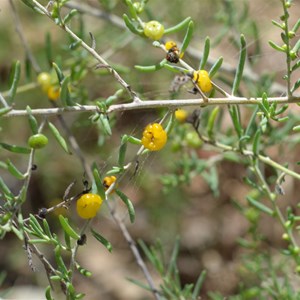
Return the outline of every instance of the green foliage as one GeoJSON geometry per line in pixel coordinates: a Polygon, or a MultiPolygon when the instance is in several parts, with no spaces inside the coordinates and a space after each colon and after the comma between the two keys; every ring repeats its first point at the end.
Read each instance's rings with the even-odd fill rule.
{"type": "MultiPolygon", "coordinates": [[[[288,275],[294,271],[300,274],[300,252],[298,244],[299,223],[298,199],[291,203],[285,193],[287,177],[295,188],[300,177],[297,167],[296,155],[285,155],[298,147],[300,122],[295,103],[299,103],[299,38],[300,18],[291,25],[292,1],[282,0],[282,15],[272,23],[281,41],[269,41],[270,51],[284,57],[286,64],[283,76],[284,85],[278,84],[272,70],[261,75],[254,73],[254,67],[262,53],[260,24],[252,19],[248,1],[216,1],[214,11],[210,7],[198,20],[182,15],[205,3],[175,1],[164,6],[169,12],[163,22],[159,20],[159,9],[154,2],[124,0],[122,6],[116,1],[99,0],[95,7],[76,5],[69,0],[52,1],[46,5],[41,1],[21,0],[20,11],[25,3],[28,16],[39,14],[33,24],[49,19],[42,56],[27,40],[16,11],[10,3],[25,60],[13,63],[9,78],[2,86],[7,90],[0,94],[1,143],[0,214],[0,240],[15,237],[24,245],[31,267],[33,254],[41,261],[48,280],[45,290],[45,299],[55,299],[54,285],[57,281],[66,299],[82,299],[85,295],[77,291],[81,289],[79,278],[88,278],[93,274],[80,265],[78,251],[85,251],[87,257],[92,244],[85,243],[90,235],[110,252],[117,242],[106,227],[110,219],[117,224],[147,282],[129,279],[158,299],[196,299],[207,296],[211,299],[225,299],[223,293],[208,291],[205,285],[212,272],[201,260],[200,272],[190,282],[184,282],[180,262],[182,250],[193,251],[188,239],[180,245],[178,238],[172,251],[168,251],[168,244],[179,228],[184,228],[194,219],[201,219],[203,207],[197,202],[209,199],[206,207],[219,206],[217,213],[211,216],[217,228],[218,217],[224,213],[223,223],[232,222],[222,207],[222,201],[239,211],[247,225],[242,224],[244,232],[234,245],[243,255],[239,277],[240,281],[225,296],[230,299],[298,299],[299,295],[288,275]],[[91,191],[101,196],[106,206],[95,218],[83,222],[74,214],[77,199],[91,191]],[[168,142],[159,154],[154,155],[144,142],[145,135],[151,144],[159,143],[163,135],[153,130],[143,131],[145,124],[160,124],[168,142]],[[265,220],[281,230],[274,233],[283,241],[273,245],[263,230],[265,220]],[[221,25],[218,35],[206,36],[212,26],[206,24],[205,17],[212,14],[221,25]],[[142,227],[144,242],[135,243],[127,227],[133,230],[143,223],[150,223],[146,230],[142,227]],[[204,89],[194,74],[199,70],[209,70],[206,79],[210,89],[204,89]],[[85,14],[106,20],[98,26],[86,26],[85,14]],[[50,79],[45,84],[30,82],[34,71],[50,79]],[[150,263],[158,275],[159,287],[155,283],[145,261],[150,263]],[[231,53],[215,48],[227,40],[232,47],[231,53]],[[151,238],[166,235],[168,240],[151,245],[151,238]],[[83,182],[83,188],[76,185],[77,193],[70,193],[78,176],[83,182]],[[150,34],[144,28],[153,23],[159,30],[150,34]],[[105,176],[117,175],[109,186],[105,185],[105,176]],[[175,46],[168,49],[165,43],[170,35],[175,46]],[[227,63],[228,54],[237,60],[233,67],[227,63]],[[156,89],[168,93],[167,100],[156,94],[156,89]],[[49,97],[50,87],[59,92],[57,97],[49,97]],[[51,143],[44,149],[51,134],[58,143],[51,143]],[[222,57],[214,58],[215,50],[221,50],[222,57]],[[59,210],[67,207],[68,216],[63,216],[59,210]],[[44,139],[32,144],[32,137],[44,139]],[[278,256],[274,258],[271,247],[275,248],[278,256]],[[31,149],[24,146],[28,137],[31,149]],[[55,205],[50,199],[61,198],[55,205]],[[56,27],[63,35],[63,39],[55,31],[56,27]],[[59,195],[66,184],[64,196],[59,195]],[[171,82],[169,92],[165,82],[171,82]],[[183,109],[181,118],[175,115],[183,109]],[[127,115],[128,110],[137,112],[127,115]],[[148,163],[150,155],[153,163],[148,163]]],[[[218,243],[212,238],[211,244],[198,246],[212,248],[218,243]]],[[[197,248],[197,259],[207,249],[197,248]]],[[[5,273],[0,273],[0,284],[5,273]]],[[[5,69],[0,75],[5,77],[5,69]]]]}

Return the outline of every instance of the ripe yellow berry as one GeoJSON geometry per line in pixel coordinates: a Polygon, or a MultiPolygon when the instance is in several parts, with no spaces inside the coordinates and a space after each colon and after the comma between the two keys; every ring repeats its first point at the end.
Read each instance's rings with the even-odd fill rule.
{"type": "Polygon", "coordinates": [[[202,92],[209,92],[211,91],[213,86],[212,85],[211,80],[210,80],[208,72],[205,70],[198,70],[200,71],[195,71],[193,74],[193,79],[197,85],[198,85],[202,92]]]}
{"type": "Polygon", "coordinates": [[[45,72],[40,72],[42,73],[39,73],[37,77],[37,81],[41,87],[43,91],[44,92],[46,93],[51,85],[51,75],[49,73],[45,72]]]}
{"type": "Polygon", "coordinates": [[[76,206],[78,215],[82,218],[85,219],[89,219],[95,217],[97,213],[100,208],[103,201],[101,197],[97,194],[87,193],[88,194],[84,194],[77,200],[77,204],[76,206]]]}
{"type": "Polygon", "coordinates": [[[52,86],[54,85],[50,86],[48,90],[47,89],[47,93],[49,100],[53,101],[57,101],[59,99],[60,95],[60,88],[57,86],[52,86]]]}
{"type": "Polygon", "coordinates": [[[157,151],[162,149],[165,145],[167,141],[167,134],[166,132],[161,125],[157,123],[153,123],[146,126],[143,133],[142,142],[143,146],[147,149],[151,151],[157,151]]]}
{"type": "Polygon", "coordinates": [[[182,109],[179,109],[175,111],[175,117],[179,123],[184,123],[186,121],[188,114],[186,110],[182,109]]]}
{"type": "Polygon", "coordinates": [[[153,21],[155,20],[148,22],[147,22],[144,27],[144,32],[145,36],[153,40],[160,40],[164,33],[164,26],[160,23],[157,21],[153,21]]]}
{"type": "Polygon", "coordinates": [[[116,177],[114,176],[109,176],[105,177],[103,181],[103,185],[106,190],[109,189],[110,186],[116,181],[116,177]]]}
{"type": "Polygon", "coordinates": [[[171,48],[177,47],[177,44],[173,41],[167,41],[165,44],[165,49],[168,50],[173,49],[171,48]]]}

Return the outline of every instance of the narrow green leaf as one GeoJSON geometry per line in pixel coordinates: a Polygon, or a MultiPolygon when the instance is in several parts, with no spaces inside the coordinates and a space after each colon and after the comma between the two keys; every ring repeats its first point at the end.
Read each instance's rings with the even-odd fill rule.
{"type": "Polygon", "coordinates": [[[64,276],[68,276],[68,270],[65,264],[61,255],[61,247],[58,245],[57,245],[54,250],[55,258],[57,265],[59,269],[63,274],[64,276]]]}
{"type": "Polygon", "coordinates": [[[271,21],[273,25],[281,29],[284,29],[284,25],[283,24],[278,22],[274,20],[271,21]]]}
{"type": "Polygon", "coordinates": [[[4,195],[8,197],[8,198],[12,200],[14,197],[13,193],[12,193],[7,185],[6,185],[1,176],[0,177],[0,189],[4,195]]]}
{"type": "Polygon", "coordinates": [[[246,42],[244,35],[241,35],[240,40],[240,54],[239,61],[236,72],[233,84],[232,90],[232,94],[235,95],[237,93],[243,74],[246,58],[247,53],[246,42]]]}
{"type": "Polygon", "coordinates": [[[31,130],[33,134],[37,134],[38,132],[38,123],[36,119],[32,114],[31,109],[28,105],[26,108],[26,110],[28,115],[29,123],[31,130]]]}
{"type": "Polygon", "coordinates": [[[291,71],[292,72],[293,72],[299,68],[300,66],[300,60],[299,60],[292,66],[291,71]]]}
{"type": "Polygon", "coordinates": [[[276,50],[282,52],[286,52],[286,48],[279,46],[275,43],[272,41],[270,41],[268,42],[271,47],[276,50]]]}
{"type": "Polygon", "coordinates": [[[32,9],[36,8],[35,7],[35,5],[33,1],[34,0],[21,0],[23,3],[32,9]]]}
{"type": "Polygon", "coordinates": [[[152,288],[151,288],[147,285],[137,280],[130,278],[127,279],[127,280],[139,287],[143,289],[148,291],[153,292],[152,288]]]}
{"type": "Polygon", "coordinates": [[[300,79],[298,79],[295,83],[291,90],[292,93],[297,90],[300,86],[300,79]]]}
{"type": "Polygon", "coordinates": [[[191,17],[187,17],[187,18],[183,20],[183,21],[172,27],[170,27],[166,29],[165,28],[164,34],[168,34],[173,33],[180,31],[180,30],[185,28],[189,23],[191,21],[191,17]]]}
{"type": "Polygon", "coordinates": [[[59,215],[59,220],[62,227],[66,234],[70,236],[72,238],[76,240],[80,239],[80,235],[72,228],[68,221],[68,219],[61,215],[59,215]]]}
{"type": "Polygon", "coordinates": [[[295,126],[293,127],[293,131],[299,132],[300,130],[300,125],[295,126]]]}
{"type": "Polygon", "coordinates": [[[289,116],[286,116],[281,118],[275,119],[275,118],[273,119],[279,122],[285,122],[289,120],[289,116]]]}
{"type": "Polygon", "coordinates": [[[91,227],[91,232],[95,239],[99,241],[102,245],[104,245],[109,252],[112,252],[112,247],[111,243],[100,234],[92,228],[91,227]]]}
{"type": "Polygon", "coordinates": [[[175,244],[170,258],[168,270],[167,272],[169,276],[172,274],[177,267],[176,265],[179,251],[180,241],[179,237],[177,237],[175,241],[175,244]]]}
{"type": "Polygon", "coordinates": [[[47,300],[56,300],[52,297],[51,292],[51,287],[49,286],[48,285],[45,291],[45,296],[47,300]]]}
{"type": "Polygon", "coordinates": [[[1,108],[0,111],[0,117],[6,114],[12,110],[12,107],[3,107],[5,108],[1,108]]]}
{"type": "Polygon", "coordinates": [[[194,29],[194,22],[191,20],[188,25],[186,33],[184,38],[182,44],[180,51],[181,54],[183,54],[187,48],[192,38],[193,33],[194,29]]]}
{"type": "Polygon", "coordinates": [[[4,149],[14,153],[25,154],[29,154],[31,151],[31,149],[19,146],[6,144],[7,143],[0,143],[0,147],[2,147],[4,149]]]}
{"type": "Polygon", "coordinates": [[[116,91],[114,95],[108,97],[105,101],[105,105],[108,107],[116,101],[123,95],[124,91],[123,89],[120,89],[116,91]]]}
{"type": "Polygon", "coordinates": [[[184,68],[166,63],[166,64],[163,65],[163,67],[172,72],[177,73],[187,74],[191,72],[190,71],[184,68]]]}
{"type": "Polygon", "coordinates": [[[286,111],[289,106],[288,104],[284,104],[284,105],[280,107],[277,111],[274,112],[274,116],[275,114],[276,116],[280,114],[281,114],[286,111]]]}
{"type": "Polygon", "coordinates": [[[128,197],[122,192],[119,190],[117,189],[115,190],[117,194],[120,198],[125,204],[127,207],[131,223],[134,223],[135,217],[135,212],[134,207],[132,203],[128,197]]]}
{"type": "Polygon", "coordinates": [[[99,121],[106,134],[111,136],[112,134],[112,133],[108,117],[106,114],[100,114],[99,117],[99,121]]]}
{"type": "Polygon", "coordinates": [[[50,122],[48,122],[48,125],[52,133],[57,141],[66,153],[71,154],[70,150],[68,148],[67,144],[65,140],[61,135],[57,128],[50,122]]]}
{"type": "Polygon", "coordinates": [[[96,163],[93,163],[92,168],[93,175],[94,179],[97,189],[97,191],[101,198],[104,199],[106,198],[105,192],[101,177],[97,166],[96,163]]]}
{"type": "Polygon", "coordinates": [[[126,152],[127,148],[128,137],[129,136],[125,135],[122,137],[121,144],[121,145],[119,149],[118,164],[121,168],[123,168],[125,161],[126,152]]]}
{"type": "Polygon", "coordinates": [[[43,223],[44,231],[49,238],[52,239],[53,239],[53,237],[48,223],[46,219],[43,219],[43,223]]]}
{"type": "Polygon", "coordinates": [[[142,29],[138,29],[137,27],[126,14],[123,14],[123,19],[127,28],[133,33],[141,36],[145,36],[143,35],[143,31],[142,29]]]}
{"type": "Polygon", "coordinates": [[[47,31],[45,38],[45,49],[46,53],[47,61],[49,65],[49,67],[52,67],[53,57],[52,45],[51,34],[48,32],[47,31]]]}
{"type": "Polygon", "coordinates": [[[274,211],[260,202],[259,202],[250,196],[247,196],[246,198],[249,203],[256,208],[261,211],[271,216],[274,216],[274,211]]]}
{"type": "Polygon", "coordinates": [[[164,67],[164,66],[167,62],[166,58],[165,60],[164,58],[161,62],[155,65],[145,66],[135,65],[134,67],[138,70],[144,72],[153,72],[158,70],[164,67]]]}
{"type": "Polygon", "coordinates": [[[259,152],[259,145],[261,134],[261,132],[260,127],[256,132],[254,137],[253,144],[253,152],[256,156],[259,152]]]}
{"type": "Polygon", "coordinates": [[[17,88],[19,82],[21,70],[20,63],[20,61],[16,61],[13,67],[13,68],[11,76],[12,80],[8,94],[7,99],[9,103],[12,103],[14,99],[16,94],[17,88]]]}
{"type": "Polygon", "coordinates": [[[239,108],[235,105],[230,105],[229,109],[229,113],[230,113],[232,121],[239,138],[241,138],[243,134],[243,129],[241,125],[240,118],[239,108]]]}
{"type": "Polygon", "coordinates": [[[211,78],[218,72],[222,65],[223,61],[223,57],[220,57],[213,65],[210,70],[209,73],[209,77],[211,78]]]}
{"type": "Polygon", "coordinates": [[[57,75],[59,83],[61,84],[65,76],[64,76],[62,71],[59,67],[55,62],[52,62],[52,66],[53,66],[57,75]]]}
{"type": "Polygon", "coordinates": [[[298,53],[298,52],[300,48],[300,38],[296,43],[292,50],[294,53],[298,53]]]}
{"type": "Polygon", "coordinates": [[[258,108],[258,106],[256,106],[254,110],[248,123],[247,127],[245,131],[245,136],[250,136],[251,134],[254,130],[256,123],[255,125],[255,121],[257,116],[258,108]]]}
{"type": "Polygon", "coordinates": [[[284,104],[284,105],[280,107],[277,111],[274,112],[274,115],[277,116],[283,113],[288,109],[289,105],[288,104],[284,104]]]}
{"type": "Polygon", "coordinates": [[[209,138],[213,140],[214,138],[214,128],[216,119],[220,110],[220,107],[218,106],[216,106],[210,114],[208,121],[207,130],[207,131],[209,138]]]}
{"type": "Polygon", "coordinates": [[[265,108],[269,111],[270,105],[268,101],[268,97],[266,93],[263,93],[262,96],[262,103],[265,108]]]}
{"type": "Polygon", "coordinates": [[[61,83],[61,87],[60,98],[64,106],[73,106],[74,104],[71,99],[70,92],[69,93],[69,88],[70,76],[66,76],[62,81],[61,83]]]}
{"type": "Polygon", "coordinates": [[[78,14],[78,10],[74,9],[73,9],[64,17],[63,22],[65,24],[67,24],[72,18],[78,14]]]}
{"type": "Polygon", "coordinates": [[[203,270],[198,278],[194,288],[192,296],[192,300],[196,300],[199,299],[199,295],[205,279],[207,274],[207,271],[205,270],[203,270]]]}
{"type": "Polygon", "coordinates": [[[203,70],[204,69],[208,59],[210,50],[210,38],[208,37],[206,37],[205,41],[204,48],[201,60],[199,66],[199,70],[203,70]]]}
{"type": "Polygon", "coordinates": [[[126,4],[128,7],[129,12],[131,16],[131,18],[135,19],[139,18],[137,16],[137,13],[135,7],[134,8],[133,4],[131,0],[125,0],[126,4]]]}
{"type": "Polygon", "coordinates": [[[289,39],[282,31],[280,35],[282,40],[284,44],[288,44],[289,43],[289,39]]]}
{"type": "Polygon", "coordinates": [[[92,275],[92,273],[79,265],[80,264],[76,263],[76,268],[80,273],[81,274],[86,277],[91,277],[92,275]]]}
{"type": "Polygon", "coordinates": [[[155,266],[155,261],[153,253],[154,252],[150,250],[147,246],[143,240],[139,239],[138,242],[139,245],[142,249],[147,258],[152,265],[155,266]]]}
{"type": "Polygon", "coordinates": [[[32,65],[30,59],[29,60],[28,56],[27,54],[24,61],[25,69],[25,78],[28,83],[31,79],[32,71],[32,65]]]}
{"type": "Polygon", "coordinates": [[[132,136],[129,136],[127,140],[129,142],[136,145],[141,145],[141,140],[132,136]]]}
{"type": "Polygon", "coordinates": [[[20,172],[14,164],[8,159],[7,160],[7,166],[8,170],[12,175],[18,179],[23,180],[25,178],[24,174],[20,172]]]}
{"type": "Polygon", "coordinates": [[[292,29],[292,31],[296,33],[300,27],[300,17],[297,22],[295,24],[292,29]]]}
{"type": "Polygon", "coordinates": [[[30,214],[29,223],[31,227],[31,228],[35,233],[38,236],[42,238],[44,238],[44,233],[43,229],[34,215],[30,214]]]}
{"type": "Polygon", "coordinates": [[[39,238],[41,239],[28,239],[28,243],[33,244],[48,244],[51,242],[47,239],[39,238]]]}
{"type": "Polygon", "coordinates": [[[82,40],[76,40],[76,41],[70,44],[69,47],[70,50],[75,50],[81,46],[82,42],[82,40]]]}

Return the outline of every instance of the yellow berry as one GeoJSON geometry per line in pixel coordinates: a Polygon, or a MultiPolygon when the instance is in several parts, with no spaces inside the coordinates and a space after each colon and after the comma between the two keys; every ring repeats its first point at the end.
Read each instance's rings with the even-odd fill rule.
{"type": "Polygon", "coordinates": [[[186,110],[182,109],[179,109],[175,111],[175,117],[179,123],[184,123],[186,121],[188,114],[186,110]]]}
{"type": "Polygon", "coordinates": [[[157,21],[149,21],[151,22],[147,22],[144,27],[144,32],[145,36],[153,40],[160,40],[164,33],[164,26],[160,23],[157,21]]]}
{"type": "Polygon", "coordinates": [[[40,72],[42,73],[39,73],[37,77],[37,81],[41,87],[43,91],[44,92],[46,93],[51,85],[51,75],[49,73],[45,72],[40,72]]]}
{"type": "Polygon", "coordinates": [[[106,190],[109,189],[110,186],[116,181],[116,177],[114,176],[109,176],[105,177],[103,181],[103,185],[106,190]]]}
{"type": "Polygon", "coordinates": [[[78,215],[82,218],[85,219],[89,219],[95,217],[97,213],[100,208],[103,201],[101,197],[97,194],[87,193],[88,194],[84,194],[77,200],[77,204],[76,206],[78,215]]]}
{"type": "Polygon", "coordinates": [[[143,146],[147,149],[151,151],[157,151],[162,149],[165,145],[167,141],[167,134],[166,132],[161,125],[157,123],[153,123],[146,126],[143,133],[142,142],[143,146]]]}
{"type": "Polygon", "coordinates": [[[167,41],[165,44],[165,49],[168,50],[173,49],[171,48],[177,47],[177,44],[173,41],[167,41]]]}
{"type": "Polygon", "coordinates": [[[211,91],[213,86],[212,85],[211,80],[210,80],[208,72],[205,70],[198,70],[200,71],[195,71],[193,74],[193,79],[197,85],[198,85],[202,92],[209,92],[211,91]]]}
{"type": "Polygon", "coordinates": [[[47,92],[47,93],[49,100],[53,101],[57,101],[59,99],[60,95],[60,88],[57,86],[52,86],[54,85],[50,86],[47,92]]]}

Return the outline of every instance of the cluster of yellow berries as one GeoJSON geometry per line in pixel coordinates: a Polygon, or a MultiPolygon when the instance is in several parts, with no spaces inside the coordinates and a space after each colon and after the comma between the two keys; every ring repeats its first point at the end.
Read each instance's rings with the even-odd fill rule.
{"type": "Polygon", "coordinates": [[[59,99],[60,95],[60,88],[57,84],[53,84],[51,81],[51,76],[50,74],[46,72],[43,72],[38,75],[37,80],[42,89],[42,91],[46,93],[50,101],[56,101],[59,99]]]}
{"type": "MultiPolygon", "coordinates": [[[[76,208],[79,216],[84,219],[90,219],[95,217],[102,204],[103,201],[101,197],[97,194],[89,193],[84,193],[77,201],[76,208]]],[[[103,183],[102,183],[106,191],[114,182],[118,179],[114,176],[108,176],[104,178],[103,183]]]]}
{"type": "Polygon", "coordinates": [[[207,71],[205,70],[199,70],[193,72],[193,80],[198,86],[201,90],[201,91],[206,93],[211,91],[213,87],[211,80],[207,71]]]}
{"type": "Polygon", "coordinates": [[[142,145],[147,149],[151,151],[157,151],[162,149],[165,145],[167,141],[167,134],[166,132],[160,124],[156,123],[152,123],[152,124],[147,125],[145,129],[144,130],[142,140],[142,145]]]}

